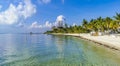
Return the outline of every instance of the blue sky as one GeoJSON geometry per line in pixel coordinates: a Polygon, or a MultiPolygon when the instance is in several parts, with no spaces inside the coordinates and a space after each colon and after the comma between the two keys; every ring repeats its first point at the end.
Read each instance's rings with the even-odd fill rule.
{"type": "Polygon", "coordinates": [[[115,12],[120,13],[120,7],[119,9],[120,4],[120,0],[0,0],[0,33],[24,33],[32,31],[35,32],[43,32],[49,29],[50,29],[50,27],[54,25],[56,21],[57,17],[61,16],[61,15],[66,18],[66,23],[70,25],[74,24],[75,23],[79,25],[80,25],[82,20],[85,19],[89,20],[93,18],[96,18],[100,16],[105,17],[110,16],[108,17],[112,17],[117,13],[115,12]]]}

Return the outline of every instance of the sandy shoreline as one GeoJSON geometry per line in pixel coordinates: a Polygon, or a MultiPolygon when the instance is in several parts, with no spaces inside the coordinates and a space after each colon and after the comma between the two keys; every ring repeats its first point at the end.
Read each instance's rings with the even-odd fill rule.
{"type": "Polygon", "coordinates": [[[103,45],[110,48],[115,50],[119,50],[120,52],[120,36],[111,35],[97,36],[92,36],[89,34],[63,34],[59,33],[61,34],[55,34],[58,35],[66,35],[78,37],[91,41],[92,41],[98,44],[103,45]]]}

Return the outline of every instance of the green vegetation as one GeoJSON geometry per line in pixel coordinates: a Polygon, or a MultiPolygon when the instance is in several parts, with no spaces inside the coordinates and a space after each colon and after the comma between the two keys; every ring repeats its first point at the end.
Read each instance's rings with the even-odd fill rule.
{"type": "Polygon", "coordinates": [[[120,13],[116,13],[116,14],[117,15],[112,18],[108,17],[104,18],[100,17],[96,19],[92,19],[89,21],[88,22],[85,18],[84,20],[83,18],[82,25],[69,26],[66,24],[65,23],[65,27],[59,27],[53,26],[51,31],[44,32],[47,33],[88,33],[92,31],[99,32],[103,32],[111,30],[111,31],[115,32],[119,32],[118,29],[120,26],[120,13]]]}

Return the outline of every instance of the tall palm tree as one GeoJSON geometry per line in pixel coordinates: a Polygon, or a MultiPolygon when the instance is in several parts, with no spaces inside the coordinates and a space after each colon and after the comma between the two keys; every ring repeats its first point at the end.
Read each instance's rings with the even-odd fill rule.
{"type": "Polygon", "coordinates": [[[116,16],[114,16],[115,19],[120,22],[120,13],[116,13],[116,16]]]}
{"type": "Polygon", "coordinates": [[[110,22],[111,24],[113,20],[109,17],[106,17],[105,20],[105,25],[107,30],[110,30],[110,22]]]}
{"type": "Polygon", "coordinates": [[[94,19],[91,19],[89,23],[88,24],[87,28],[91,31],[94,31],[95,27],[95,23],[96,23],[94,19]]]}
{"type": "Polygon", "coordinates": [[[101,31],[103,26],[102,21],[103,23],[103,19],[104,18],[100,17],[98,18],[97,18],[96,22],[96,26],[98,31],[101,31]]]}
{"type": "Polygon", "coordinates": [[[119,26],[118,22],[114,21],[113,20],[110,24],[110,29],[114,30],[112,31],[117,31],[117,30],[119,26]]]}
{"type": "Polygon", "coordinates": [[[82,24],[83,28],[87,29],[87,27],[88,21],[85,19],[83,19],[83,23],[82,24]]]}
{"type": "Polygon", "coordinates": [[[114,17],[119,24],[119,28],[120,26],[120,13],[116,13],[116,17],[115,15],[114,17]]]}

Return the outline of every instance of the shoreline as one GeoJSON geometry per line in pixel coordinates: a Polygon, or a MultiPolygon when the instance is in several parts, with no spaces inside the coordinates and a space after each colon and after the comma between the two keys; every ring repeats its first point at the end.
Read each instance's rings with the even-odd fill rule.
{"type": "Polygon", "coordinates": [[[79,33],[74,34],[66,33],[65,34],[61,33],[52,33],[52,35],[61,35],[72,36],[84,39],[90,41],[91,41],[100,45],[102,45],[106,47],[111,49],[120,51],[120,35],[119,37],[113,36],[115,35],[111,35],[97,36],[92,36],[89,34],[83,34],[85,33],[81,34],[77,34],[79,33]]]}

